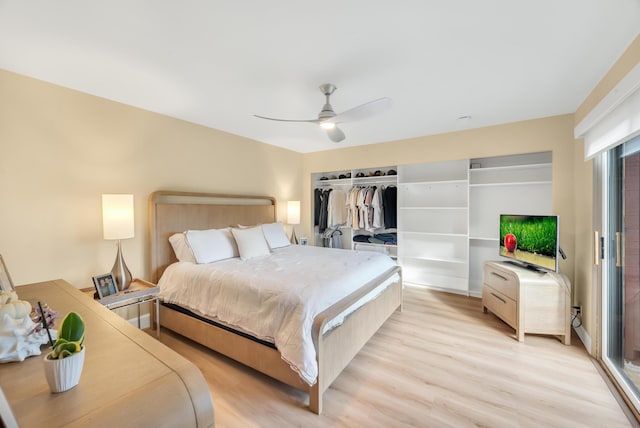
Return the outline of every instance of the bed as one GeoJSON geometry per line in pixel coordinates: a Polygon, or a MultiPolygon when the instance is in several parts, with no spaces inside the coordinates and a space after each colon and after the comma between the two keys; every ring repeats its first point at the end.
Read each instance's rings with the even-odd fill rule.
{"type": "MultiPolygon", "coordinates": [[[[331,305],[322,308],[310,321],[310,341],[315,356],[316,372],[312,372],[313,379],[306,378],[287,361],[276,347],[265,341],[211,322],[196,311],[166,302],[161,305],[161,322],[163,326],[280,381],[308,393],[310,410],[319,414],[322,410],[322,397],[324,392],[370,338],[394,311],[402,309],[402,284],[399,266],[392,264],[377,273],[331,305]]],[[[169,241],[170,236],[184,231],[222,228],[240,225],[270,224],[276,221],[276,203],[273,197],[160,191],[152,194],[149,199],[150,251],[151,280],[157,284],[166,270],[168,274],[162,280],[166,283],[169,275],[184,268],[184,263],[178,263],[169,241]]],[[[297,252],[300,247],[272,251],[268,258],[275,261],[285,257],[284,253],[297,252]]],[[[235,267],[242,263],[238,260],[232,260],[224,263],[235,267]]]]}

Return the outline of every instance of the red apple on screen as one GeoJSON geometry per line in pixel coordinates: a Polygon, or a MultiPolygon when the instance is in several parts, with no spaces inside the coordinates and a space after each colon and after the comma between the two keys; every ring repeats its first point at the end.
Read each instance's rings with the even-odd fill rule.
{"type": "Polygon", "coordinates": [[[514,252],[517,246],[517,242],[515,234],[509,233],[505,235],[504,242],[505,247],[507,251],[511,253],[514,252]]]}

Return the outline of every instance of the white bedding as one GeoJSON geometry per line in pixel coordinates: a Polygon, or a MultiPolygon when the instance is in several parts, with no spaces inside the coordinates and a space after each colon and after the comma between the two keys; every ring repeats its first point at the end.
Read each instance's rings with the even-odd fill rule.
{"type": "Polygon", "coordinates": [[[166,269],[159,283],[161,299],[165,302],[180,305],[198,314],[246,332],[258,338],[274,343],[284,359],[300,376],[307,384],[312,385],[316,382],[318,371],[311,331],[314,318],[325,309],[394,266],[394,261],[385,255],[377,253],[295,245],[274,250],[270,255],[243,261],[237,258],[199,265],[187,262],[174,263],[166,269]]]}

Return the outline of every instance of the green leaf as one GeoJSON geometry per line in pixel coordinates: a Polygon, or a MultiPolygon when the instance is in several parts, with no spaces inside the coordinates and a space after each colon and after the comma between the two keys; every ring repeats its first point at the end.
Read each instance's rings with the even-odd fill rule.
{"type": "Polygon", "coordinates": [[[58,345],[69,342],[66,339],[62,338],[58,338],[54,344],[53,346],[54,350],[58,345]]]}
{"type": "Polygon", "coordinates": [[[80,352],[82,348],[79,342],[65,342],[61,343],[54,347],[53,351],[49,359],[61,359],[74,354],[80,352]]]}
{"type": "Polygon", "coordinates": [[[62,339],[68,342],[77,342],[82,345],[84,338],[84,333],[85,327],[84,322],[81,316],[75,312],[69,312],[65,317],[62,322],[58,334],[59,339],[58,340],[62,339]]]}

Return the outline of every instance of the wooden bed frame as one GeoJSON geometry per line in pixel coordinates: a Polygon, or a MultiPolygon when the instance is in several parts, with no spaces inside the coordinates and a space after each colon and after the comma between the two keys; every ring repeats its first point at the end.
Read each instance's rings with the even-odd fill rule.
{"type": "MultiPolygon", "coordinates": [[[[318,363],[318,378],[316,384],[310,388],[281,357],[277,350],[161,305],[161,325],[297,389],[308,392],[310,410],[318,414],[322,412],[322,397],[333,381],[393,312],[402,308],[402,284],[400,267],[395,267],[318,315],[314,321],[312,332],[318,363]],[[321,335],[325,324],[371,290],[397,273],[399,279],[393,282],[377,297],[346,317],[344,323],[321,335]]],[[[158,191],[150,195],[149,202],[150,268],[152,282],[156,283],[168,265],[176,261],[175,256],[168,240],[172,234],[191,229],[205,229],[276,222],[276,202],[273,197],[259,196],[225,195],[201,193],[158,191]]]]}

